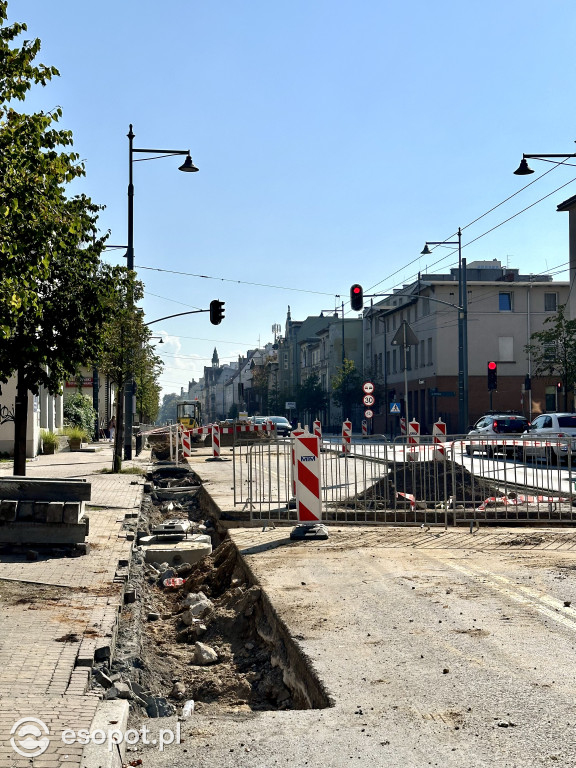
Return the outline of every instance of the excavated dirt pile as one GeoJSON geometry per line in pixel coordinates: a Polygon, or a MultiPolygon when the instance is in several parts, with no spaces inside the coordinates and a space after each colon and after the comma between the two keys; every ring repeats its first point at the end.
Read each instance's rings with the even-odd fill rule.
{"type": "Polygon", "coordinates": [[[458,466],[457,471],[453,473],[451,462],[409,462],[396,464],[393,470],[356,497],[360,500],[365,501],[373,500],[386,502],[392,506],[407,504],[403,496],[398,497],[398,494],[411,494],[418,500],[439,503],[452,497],[463,503],[477,505],[489,497],[502,494],[494,484],[480,477],[475,477],[464,467],[458,466]]]}

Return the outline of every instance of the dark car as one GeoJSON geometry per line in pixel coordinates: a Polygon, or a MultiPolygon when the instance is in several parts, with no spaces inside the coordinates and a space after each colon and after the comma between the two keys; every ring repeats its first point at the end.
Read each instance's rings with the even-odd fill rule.
{"type": "Polygon", "coordinates": [[[292,432],[292,427],[290,423],[286,417],[278,416],[271,416],[266,418],[266,421],[274,422],[276,431],[279,436],[287,436],[292,432]]]}

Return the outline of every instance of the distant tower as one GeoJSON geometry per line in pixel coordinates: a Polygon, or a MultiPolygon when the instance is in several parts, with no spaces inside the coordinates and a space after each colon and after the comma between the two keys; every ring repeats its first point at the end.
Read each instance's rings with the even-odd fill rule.
{"type": "Polygon", "coordinates": [[[218,349],[214,348],[214,352],[212,358],[212,367],[215,368],[219,368],[219,359],[218,355],[217,350],[218,349]]]}

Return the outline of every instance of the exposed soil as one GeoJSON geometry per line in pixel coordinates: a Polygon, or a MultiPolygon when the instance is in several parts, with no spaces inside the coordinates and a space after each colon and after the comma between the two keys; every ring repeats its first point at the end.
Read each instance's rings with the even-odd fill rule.
{"type": "MultiPolygon", "coordinates": [[[[136,533],[145,534],[161,522],[176,517],[188,517],[196,532],[210,533],[214,547],[213,554],[194,566],[180,565],[172,575],[186,579],[184,585],[176,589],[164,588],[162,578],[167,564],[145,564],[142,552],[136,548],[128,588],[136,589],[137,601],[124,607],[121,616],[114,663],[102,663],[100,669],[115,683],[127,683],[137,694],[130,703],[133,721],[150,714],[150,697],[160,701],[162,714],[171,714],[189,700],[193,700],[195,710],[211,713],[226,711],[303,708],[330,705],[321,686],[277,620],[261,591],[245,570],[233,544],[225,535],[222,542],[213,520],[205,520],[196,497],[197,479],[194,473],[178,472],[179,478],[168,477],[166,467],[149,476],[156,488],[144,501],[136,533]],[[192,625],[183,621],[187,612],[186,599],[200,592],[211,602],[210,608],[192,625]],[[216,652],[214,663],[200,664],[196,655],[196,642],[200,642],[216,652]],[[162,489],[174,488],[190,490],[176,500],[163,498],[162,489]]],[[[96,676],[94,687],[101,689],[96,676]]]]}
{"type": "Polygon", "coordinates": [[[357,496],[358,500],[367,501],[372,500],[383,501],[392,507],[406,502],[401,498],[397,498],[399,493],[412,495],[418,500],[440,502],[454,496],[458,501],[477,505],[489,497],[501,494],[496,485],[485,479],[473,476],[465,467],[458,467],[458,473],[453,473],[450,462],[429,461],[431,462],[409,462],[396,464],[393,470],[357,496]]]}

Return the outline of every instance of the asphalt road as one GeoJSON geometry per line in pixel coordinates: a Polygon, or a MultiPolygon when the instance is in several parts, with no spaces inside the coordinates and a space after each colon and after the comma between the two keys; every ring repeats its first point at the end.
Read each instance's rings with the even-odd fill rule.
{"type": "MultiPolygon", "coordinates": [[[[268,532],[233,530],[234,538],[253,571],[334,700],[334,706],[321,710],[255,713],[238,710],[216,715],[195,715],[181,724],[183,742],[160,753],[154,748],[127,754],[129,759],[142,758],[145,768],[212,768],[289,766],[319,768],[355,765],[415,768],[422,766],[524,768],[528,766],[571,766],[576,764],[575,660],[576,628],[576,535],[570,530],[552,532],[522,529],[510,531],[484,529],[477,534],[399,529],[365,529],[333,530],[328,542],[287,544],[285,530],[268,532]]],[[[164,718],[157,726],[168,728],[174,721],[164,718]]]]}

